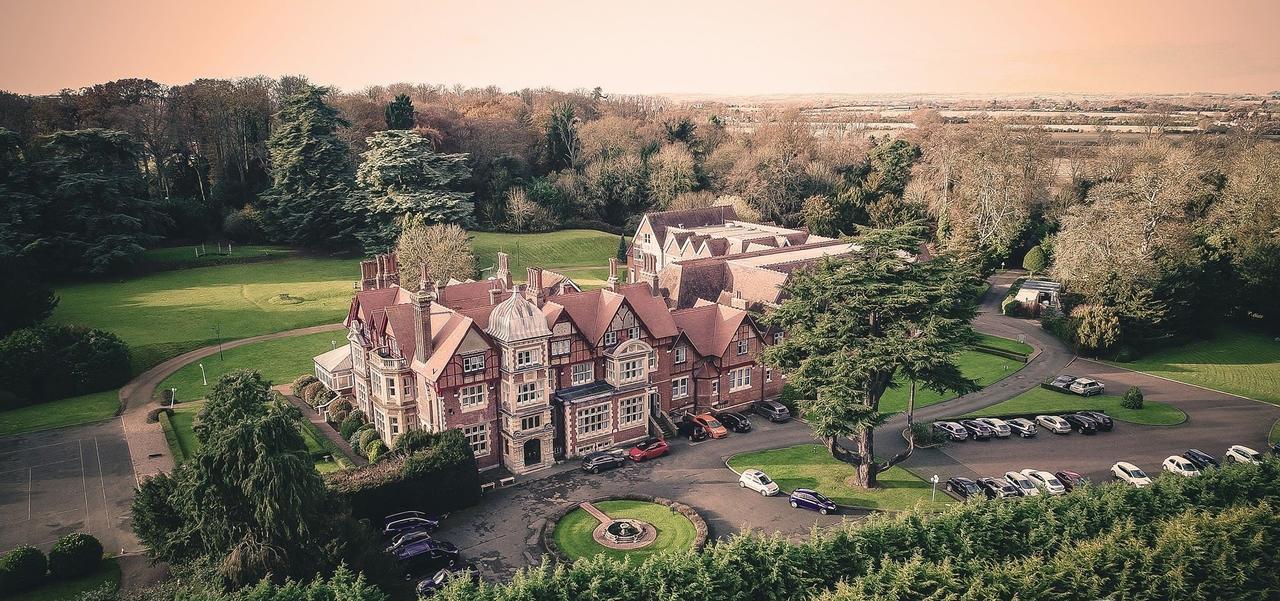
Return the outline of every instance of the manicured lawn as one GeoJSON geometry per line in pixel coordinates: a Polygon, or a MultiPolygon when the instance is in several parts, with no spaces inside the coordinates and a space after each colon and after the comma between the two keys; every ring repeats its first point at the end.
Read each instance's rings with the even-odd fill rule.
{"type": "Polygon", "coordinates": [[[1004,402],[970,413],[965,417],[975,417],[1046,413],[1062,413],[1077,410],[1099,410],[1119,421],[1150,425],[1176,425],[1186,420],[1186,413],[1171,405],[1147,400],[1143,408],[1138,410],[1126,409],[1120,405],[1122,398],[1118,395],[1105,394],[1088,397],[1062,393],[1036,387],[1004,402]]]}
{"type": "Polygon", "coordinates": [[[1032,346],[1025,343],[1010,339],[979,333],[980,344],[990,347],[1024,355],[1028,355],[1034,350],[1032,346]]]}
{"type": "Polygon", "coordinates": [[[227,350],[220,355],[215,354],[186,365],[164,380],[157,388],[156,395],[165,395],[168,390],[176,387],[179,402],[204,398],[219,376],[238,369],[255,369],[274,384],[287,384],[300,375],[314,373],[313,357],[332,349],[335,343],[340,346],[347,344],[344,331],[333,331],[260,342],[227,350]],[[201,375],[200,364],[204,364],[208,385],[204,385],[201,375]]]}
{"type": "Polygon", "coordinates": [[[1172,348],[1150,354],[1130,363],[1115,363],[1120,366],[1180,381],[1280,405],[1280,344],[1267,335],[1248,331],[1239,327],[1229,326],[1219,329],[1215,338],[1172,348]]]}
{"type": "Polygon", "coordinates": [[[114,416],[121,405],[117,389],[105,391],[43,403],[7,411],[0,412],[0,436],[43,430],[97,421],[114,416]]]}
{"type": "Polygon", "coordinates": [[[939,490],[935,500],[931,501],[931,485],[908,471],[896,466],[878,476],[879,487],[872,490],[856,489],[847,484],[856,472],[853,466],[832,458],[824,446],[816,444],[805,444],[786,448],[752,452],[735,455],[729,459],[729,465],[738,472],[752,468],[762,470],[779,484],[782,489],[788,492],[797,488],[807,488],[819,491],[839,504],[880,509],[902,510],[914,507],[918,502],[927,508],[941,508],[953,500],[939,490]]]}
{"type": "MultiPolygon", "coordinates": [[[[962,372],[968,377],[976,379],[983,388],[1019,371],[1025,364],[1020,361],[977,351],[963,351],[958,356],[957,361],[962,372]]],[[[880,403],[881,411],[885,413],[906,411],[909,394],[909,382],[899,378],[900,387],[888,390],[882,397],[880,403]]],[[[935,404],[956,397],[954,393],[940,393],[917,386],[916,405],[919,408],[935,404]]]]}
{"type": "Polygon", "coordinates": [[[150,269],[177,269],[257,261],[287,257],[295,252],[286,247],[253,245],[244,246],[232,245],[229,254],[225,245],[220,248],[215,244],[206,244],[198,257],[195,252],[199,245],[191,245],[150,249],[143,254],[143,264],[150,269]]]}
{"type": "MultiPolygon", "coordinates": [[[[596,230],[562,230],[562,231],[534,234],[518,234],[474,232],[472,245],[482,277],[492,276],[492,268],[496,266],[496,254],[500,251],[508,252],[513,280],[525,281],[526,267],[535,266],[562,272],[572,278],[585,289],[602,286],[608,275],[608,258],[616,256],[619,236],[596,230]]],[[[625,266],[620,266],[621,273],[625,266]]]]}
{"type": "Polygon", "coordinates": [[[696,536],[696,530],[692,522],[682,515],[663,505],[640,501],[614,500],[595,503],[596,507],[612,518],[631,518],[649,523],[658,529],[657,539],[650,545],[633,551],[620,551],[604,547],[595,542],[591,534],[600,523],[583,509],[575,509],[558,522],[553,535],[557,545],[565,554],[574,559],[603,555],[614,558],[643,558],[665,550],[690,548],[696,536]]]}
{"type": "Polygon", "coordinates": [[[42,586],[7,597],[8,601],[64,601],[78,598],[81,594],[98,588],[109,582],[118,587],[120,579],[120,569],[115,558],[103,560],[99,571],[71,580],[50,582],[42,586]]]}

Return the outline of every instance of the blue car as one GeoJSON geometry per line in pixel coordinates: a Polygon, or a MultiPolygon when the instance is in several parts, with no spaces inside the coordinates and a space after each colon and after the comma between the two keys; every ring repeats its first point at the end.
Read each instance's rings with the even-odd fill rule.
{"type": "Polygon", "coordinates": [[[801,508],[816,511],[824,515],[836,512],[837,508],[836,504],[828,498],[813,490],[800,488],[793,491],[789,498],[789,503],[792,508],[801,508]]]}

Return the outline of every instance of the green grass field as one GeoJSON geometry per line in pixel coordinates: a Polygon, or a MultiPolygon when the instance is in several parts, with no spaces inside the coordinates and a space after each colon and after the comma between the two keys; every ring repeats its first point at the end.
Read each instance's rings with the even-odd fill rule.
{"type": "Polygon", "coordinates": [[[643,558],[665,550],[690,548],[696,536],[696,529],[689,519],[663,505],[641,501],[623,500],[595,502],[596,507],[612,518],[631,518],[649,523],[658,530],[657,538],[651,545],[632,551],[621,551],[603,547],[594,541],[592,534],[600,522],[580,508],[572,511],[557,523],[553,535],[559,549],[573,559],[603,555],[613,558],[643,558]]]}
{"type": "Polygon", "coordinates": [[[232,245],[229,254],[225,246],[220,249],[216,244],[206,244],[197,257],[198,245],[192,245],[158,248],[145,251],[142,261],[146,268],[156,270],[180,269],[284,258],[296,252],[286,247],[276,246],[249,245],[245,246],[232,245]]]}
{"type": "MultiPolygon", "coordinates": [[[[1025,364],[1020,361],[977,351],[964,351],[959,354],[957,360],[962,372],[968,377],[976,379],[983,388],[1019,371],[1025,364]]],[[[881,411],[885,413],[906,411],[909,394],[909,387],[907,381],[899,379],[900,387],[888,390],[882,397],[880,403],[881,411]]],[[[916,408],[932,405],[955,397],[954,393],[942,393],[918,387],[916,397],[916,408]]]]}
{"type": "Polygon", "coordinates": [[[42,586],[6,597],[7,601],[65,601],[79,598],[81,594],[98,589],[107,583],[111,583],[118,588],[121,576],[119,565],[114,558],[103,559],[100,569],[95,572],[81,577],[63,581],[52,581],[42,586]]]}
{"type": "MultiPolygon", "coordinates": [[[[204,400],[177,404],[170,422],[173,431],[165,433],[169,443],[172,456],[181,460],[187,460],[202,447],[195,434],[194,426],[199,413],[205,405],[204,400]]],[[[326,439],[317,431],[315,426],[304,420],[302,424],[302,436],[308,452],[314,454],[322,451],[331,455],[334,459],[328,460],[317,459],[315,463],[318,471],[325,473],[351,467],[349,462],[338,448],[326,439]]]]}
{"type": "Polygon", "coordinates": [[[1186,421],[1186,413],[1171,405],[1147,400],[1142,409],[1134,410],[1121,407],[1121,396],[1108,394],[1086,397],[1036,387],[1008,400],[971,413],[964,417],[978,417],[1046,413],[1058,414],[1078,410],[1100,410],[1116,420],[1145,425],[1175,425],[1186,421]]]}
{"type": "Polygon", "coordinates": [[[220,355],[214,354],[184,366],[164,380],[156,391],[157,397],[167,399],[164,392],[176,387],[179,402],[204,398],[219,376],[238,369],[256,369],[268,380],[277,385],[289,383],[299,375],[314,373],[313,357],[330,350],[335,342],[339,347],[346,344],[345,331],[333,331],[259,342],[227,350],[220,355]],[[204,385],[199,364],[203,364],[208,385],[204,385]]]}
{"type": "Polygon", "coordinates": [[[931,485],[908,471],[896,466],[878,476],[879,488],[869,490],[855,489],[848,484],[856,472],[853,466],[832,458],[824,446],[816,444],[805,444],[791,447],[739,454],[729,458],[729,465],[738,472],[748,469],[760,469],[776,481],[783,490],[789,491],[799,488],[813,489],[829,497],[838,504],[879,509],[904,510],[920,504],[927,508],[941,508],[953,500],[939,490],[935,500],[931,502],[931,485]]]}
{"type": "Polygon", "coordinates": [[[109,418],[115,415],[120,406],[118,390],[111,390],[58,400],[6,411],[0,413],[0,436],[57,428],[65,426],[93,422],[109,418]]]}
{"type": "Polygon", "coordinates": [[[482,277],[490,276],[495,265],[497,252],[504,251],[510,256],[509,266],[516,281],[525,281],[526,267],[535,266],[550,269],[566,274],[585,289],[602,287],[608,275],[608,258],[616,256],[619,235],[593,230],[564,230],[538,234],[517,234],[478,232],[473,233],[473,249],[482,277]]]}
{"type": "Polygon", "coordinates": [[[1007,351],[1024,355],[1028,355],[1035,350],[1031,345],[1010,339],[979,333],[980,344],[990,347],[1007,351]]]}
{"type": "Polygon", "coordinates": [[[1215,338],[1188,344],[1153,353],[1129,363],[1115,363],[1120,366],[1183,382],[1226,392],[1274,404],[1280,405],[1280,343],[1268,336],[1233,326],[1219,328],[1215,338]]]}

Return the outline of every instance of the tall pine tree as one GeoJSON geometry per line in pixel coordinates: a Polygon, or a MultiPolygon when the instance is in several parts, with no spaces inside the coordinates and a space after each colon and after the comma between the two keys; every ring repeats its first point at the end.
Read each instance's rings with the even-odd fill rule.
{"type": "Polygon", "coordinates": [[[388,129],[397,130],[405,130],[412,129],[415,124],[415,111],[411,100],[408,95],[402,94],[398,94],[392,102],[388,103],[385,110],[385,121],[388,129]]]}
{"type": "Polygon", "coordinates": [[[447,154],[435,152],[427,139],[412,131],[386,130],[377,133],[367,139],[369,150],[362,154],[363,160],[357,172],[357,181],[367,195],[366,223],[359,236],[367,250],[383,250],[394,244],[400,233],[405,219],[424,224],[455,224],[465,226],[470,223],[473,209],[472,193],[459,191],[460,186],[470,175],[467,154],[447,154]]]}

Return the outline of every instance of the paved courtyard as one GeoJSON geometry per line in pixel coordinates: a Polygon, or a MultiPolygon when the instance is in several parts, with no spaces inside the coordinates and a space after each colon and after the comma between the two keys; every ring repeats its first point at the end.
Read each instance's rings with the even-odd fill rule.
{"type": "Polygon", "coordinates": [[[108,552],[137,551],[138,544],[130,529],[129,510],[136,480],[119,418],[102,422],[0,439],[0,549],[9,549],[22,544],[30,544],[47,551],[58,538],[71,532],[86,532],[99,538],[108,552]]]}

